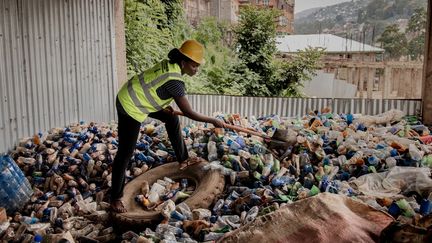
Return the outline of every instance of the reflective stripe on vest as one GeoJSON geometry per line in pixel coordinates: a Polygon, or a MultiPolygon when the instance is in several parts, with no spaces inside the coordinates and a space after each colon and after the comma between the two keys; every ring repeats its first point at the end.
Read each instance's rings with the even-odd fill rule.
{"type": "Polygon", "coordinates": [[[127,82],[121,89],[118,94],[120,102],[127,113],[132,117],[141,123],[146,118],[149,113],[161,110],[167,106],[172,100],[172,98],[167,100],[162,100],[157,96],[156,89],[162,85],[167,81],[172,79],[183,81],[179,66],[172,64],[168,64],[167,61],[163,61],[151,69],[147,70],[136,77],[136,76],[127,82]],[[158,72],[162,69],[169,71],[158,75],[152,80],[145,83],[145,73],[152,75],[151,71],[158,72]],[[138,83],[142,92],[139,98],[135,89],[138,83]],[[141,99],[142,95],[144,94],[145,100],[141,99]],[[140,111],[139,113],[136,109],[140,111]]]}

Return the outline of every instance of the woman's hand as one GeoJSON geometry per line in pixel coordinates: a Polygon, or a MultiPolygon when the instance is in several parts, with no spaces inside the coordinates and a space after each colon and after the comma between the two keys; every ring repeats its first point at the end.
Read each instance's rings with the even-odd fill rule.
{"type": "Polygon", "coordinates": [[[216,127],[219,128],[224,128],[225,126],[225,122],[219,119],[213,118],[212,117],[210,122],[216,127]]]}
{"type": "MultiPolygon", "coordinates": [[[[224,128],[226,124],[222,120],[203,115],[194,111],[190,105],[186,97],[182,96],[183,97],[178,97],[174,98],[178,107],[179,107],[184,116],[197,121],[211,123],[216,127],[220,128],[224,128]]],[[[176,113],[175,111],[174,114],[176,113]]]]}

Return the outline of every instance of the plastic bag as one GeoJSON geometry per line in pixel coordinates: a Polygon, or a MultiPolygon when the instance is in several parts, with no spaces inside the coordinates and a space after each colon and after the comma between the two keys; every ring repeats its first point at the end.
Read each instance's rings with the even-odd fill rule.
{"type": "Polygon", "coordinates": [[[393,197],[400,193],[405,193],[415,191],[421,194],[425,192],[429,193],[432,192],[432,182],[430,169],[426,167],[404,167],[396,166],[385,172],[364,175],[356,179],[351,182],[359,191],[368,196],[381,197],[393,197]]]}

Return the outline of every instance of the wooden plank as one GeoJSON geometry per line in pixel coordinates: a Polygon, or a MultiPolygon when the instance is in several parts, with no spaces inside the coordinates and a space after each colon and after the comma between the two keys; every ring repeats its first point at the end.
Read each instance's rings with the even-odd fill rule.
{"type": "Polygon", "coordinates": [[[372,97],[374,83],[375,73],[376,69],[372,68],[368,68],[367,71],[368,74],[367,79],[367,98],[371,99],[372,97]]]}
{"type": "Polygon", "coordinates": [[[422,93],[422,81],[423,75],[422,71],[424,70],[415,69],[415,73],[414,71],[415,77],[414,76],[415,83],[415,87],[416,85],[415,91],[415,95],[414,93],[415,99],[421,99],[422,93]]]}
{"type": "Polygon", "coordinates": [[[392,75],[393,83],[393,92],[396,92],[396,97],[394,98],[399,97],[399,93],[400,81],[399,69],[398,68],[394,68],[393,71],[392,75]]]}
{"type": "Polygon", "coordinates": [[[383,98],[388,99],[390,98],[390,96],[392,88],[392,68],[390,67],[386,67],[384,70],[384,83],[383,94],[383,98]]]}
{"type": "Polygon", "coordinates": [[[419,86],[416,86],[415,83],[415,70],[411,68],[408,73],[407,76],[407,82],[408,94],[407,98],[410,99],[414,98],[415,89],[419,88],[419,86]]]}
{"type": "Polygon", "coordinates": [[[357,96],[358,97],[360,97],[360,95],[362,91],[360,88],[361,78],[361,69],[359,68],[355,68],[356,72],[356,79],[357,91],[359,92],[357,96]]]}

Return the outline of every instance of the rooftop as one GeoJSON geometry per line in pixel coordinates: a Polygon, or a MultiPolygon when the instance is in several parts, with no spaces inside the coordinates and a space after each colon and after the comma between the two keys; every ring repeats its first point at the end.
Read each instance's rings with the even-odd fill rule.
{"type": "Polygon", "coordinates": [[[359,53],[366,52],[383,53],[384,49],[361,43],[357,41],[349,39],[343,38],[330,34],[311,34],[307,35],[290,35],[278,36],[276,39],[276,45],[279,52],[286,53],[295,53],[308,47],[316,48],[317,47],[326,48],[325,53],[343,53],[341,52],[359,53]]]}

